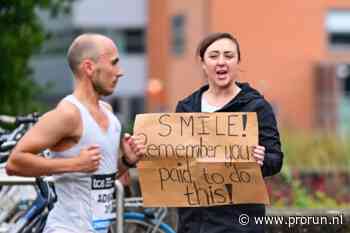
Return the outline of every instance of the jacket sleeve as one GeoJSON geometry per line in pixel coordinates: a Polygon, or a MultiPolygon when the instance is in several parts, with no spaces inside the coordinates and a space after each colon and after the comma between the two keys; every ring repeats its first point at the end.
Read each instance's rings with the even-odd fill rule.
{"type": "Polygon", "coordinates": [[[185,112],[183,108],[182,103],[183,102],[179,101],[176,106],[176,108],[175,112],[185,112]]]}
{"type": "Polygon", "coordinates": [[[283,153],[281,149],[281,145],[279,131],[278,131],[276,119],[271,106],[266,100],[263,100],[257,112],[258,116],[259,132],[259,145],[264,146],[265,148],[265,157],[264,162],[262,168],[262,172],[263,176],[271,176],[277,173],[281,170],[283,161],[283,153]]]}

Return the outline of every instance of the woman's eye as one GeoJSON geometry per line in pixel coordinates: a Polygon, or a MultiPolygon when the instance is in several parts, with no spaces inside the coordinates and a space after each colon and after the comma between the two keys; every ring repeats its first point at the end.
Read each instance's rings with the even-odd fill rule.
{"type": "Polygon", "coordinates": [[[226,55],[225,53],[225,57],[231,59],[235,57],[235,54],[231,53],[227,53],[226,55]]]}

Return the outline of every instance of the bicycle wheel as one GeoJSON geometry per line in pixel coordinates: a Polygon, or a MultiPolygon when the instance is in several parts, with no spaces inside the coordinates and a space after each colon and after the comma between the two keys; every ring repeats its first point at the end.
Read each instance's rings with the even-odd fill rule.
{"type": "Polygon", "coordinates": [[[156,223],[157,220],[152,219],[148,219],[144,214],[133,212],[129,212],[124,214],[124,232],[127,233],[152,233],[150,232],[157,233],[175,233],[175,231],[168,225],[164,223],[160,224],[158,229],[154,232],[153,231],[155,227],[157,222],[156,223]]]}

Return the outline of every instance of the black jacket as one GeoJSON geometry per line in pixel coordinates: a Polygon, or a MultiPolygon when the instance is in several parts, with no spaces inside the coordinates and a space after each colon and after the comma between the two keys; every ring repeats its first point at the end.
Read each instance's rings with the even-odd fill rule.
{"type": "MultiPolygon", "coordinates": [[[[241,214],[246,214],[251,217],[256,216],[265,216],[265,206],[261,204],[241,204],[237,205],[230,205],[210,207],[178,208],[179,220],[178,233],[228,233],[243,232],[256,233],[264,232],[263,225],[257,225],[252,223],[252,218],[248,225],[244,226],[239,224],[238,219],[241,214]]],[[[241,92],[234,98],[217,112],[257,112],[259,129],[259,145],[265,146],[265,155],[264,164],[262,168],[262,172],[263,176],[270,176],[280,172],[282,165],[283,155],[281,148],[280,139],[275,117],[271,106],[258,91],[252,88],[246,83],[239,83],[235,83],[241,88],[241,92]]],[[[205,85],[188,97],[178,102],[175,112],[201,112],[201,102],[202,94],[208,89],[208,85],[205,85]]]]}

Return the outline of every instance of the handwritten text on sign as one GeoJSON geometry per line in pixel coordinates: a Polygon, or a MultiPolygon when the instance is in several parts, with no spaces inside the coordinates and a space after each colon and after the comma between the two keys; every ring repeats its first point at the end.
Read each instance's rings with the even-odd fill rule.
{"type": "Polygon", "coordinates": [[[145,206],[203,206],[222,205],[236,203],[265,203],[269,202],[264,182],[261,175],[260,168],[252,156],[253,152],[253,146],[258,144],[258,130],[256,113],[166,113],[162,114],[145,114],[137,115],[133,134],[142,136],[146,147],[146,154],[143,160],[138,165],[140,175],[141,187],[145,206]]]}

